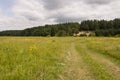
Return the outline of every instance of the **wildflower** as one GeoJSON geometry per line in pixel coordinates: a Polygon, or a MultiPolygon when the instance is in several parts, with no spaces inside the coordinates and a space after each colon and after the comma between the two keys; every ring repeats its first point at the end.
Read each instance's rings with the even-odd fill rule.
{"type": "Polygon", "coordinates": [[[38,46],[34,45],[29,47],[29,51],[33,51],[37,49],[37,47],[38,46]]]}

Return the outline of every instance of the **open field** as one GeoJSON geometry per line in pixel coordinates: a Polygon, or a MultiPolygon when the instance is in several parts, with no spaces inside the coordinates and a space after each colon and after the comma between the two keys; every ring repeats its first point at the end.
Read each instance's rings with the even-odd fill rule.
{"type": "Polygon", "coordinates": [[[0,37],[0,80],[120,80],[120,38],[116,38],[108,37],[110,38],[104,37],[76,37],[45,37],[47,38],[41,37],[0,37]]]}

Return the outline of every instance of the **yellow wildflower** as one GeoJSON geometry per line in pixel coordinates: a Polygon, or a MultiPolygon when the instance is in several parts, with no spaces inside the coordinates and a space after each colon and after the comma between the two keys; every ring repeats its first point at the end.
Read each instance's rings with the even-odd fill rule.
{"type": "Polygon", "coordinates": [[[37,49],[37,46],[35,45],[31,46],[29,48],[30,51],[33,51],[37,49]]]}

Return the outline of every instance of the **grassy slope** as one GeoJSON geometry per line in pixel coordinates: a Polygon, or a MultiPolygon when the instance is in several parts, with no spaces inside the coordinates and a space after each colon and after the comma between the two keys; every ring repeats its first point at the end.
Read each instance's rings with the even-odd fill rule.
{"type": "Polygon", "coordinates": [[[119,53],[120,48],[119,46],[120,42],[120,38],[76,38],[68,37],[62,38],[64,37],[58,38],[49,38],[29,37],[30,38],[22,37],[1,37],[0,40],[0,80],[119,80],[120,78],[120,68],[119,63],[120,59],[119,58],[120,54],[119,53]]]}

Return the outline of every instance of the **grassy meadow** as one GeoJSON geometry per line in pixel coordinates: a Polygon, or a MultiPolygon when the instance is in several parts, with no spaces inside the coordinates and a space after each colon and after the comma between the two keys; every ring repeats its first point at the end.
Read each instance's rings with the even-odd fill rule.
{"type": "Polygon", "coordinates": [[[120,38],[106,37],[45,37],[0,37],[0,80],[120,80],[120,38]]]}

